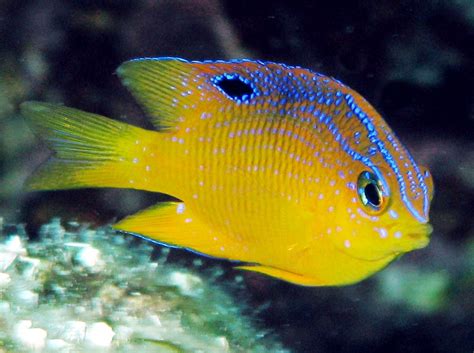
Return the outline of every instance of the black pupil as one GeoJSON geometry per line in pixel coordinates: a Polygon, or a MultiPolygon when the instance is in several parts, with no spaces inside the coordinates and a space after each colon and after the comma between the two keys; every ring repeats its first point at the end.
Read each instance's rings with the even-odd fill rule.
{"type": "Polygon", "coordinates": [[[374,183],[369,183],[365,186],[364,191],[366,199],[367,197],[368,202],[374,206],[379,207],[381,204],[381,198],[377,185],[374,183]]]}
{"type": "Polygon", "coordinates": [[[217,86],[221,88],[228,96],[234,99],[238,99],[240,100],[247,96],[247,99],[253,92],[252,87],[248,84],[240,80],[237,76],[233,78],[224,78],[217,82],[217,86]]]}

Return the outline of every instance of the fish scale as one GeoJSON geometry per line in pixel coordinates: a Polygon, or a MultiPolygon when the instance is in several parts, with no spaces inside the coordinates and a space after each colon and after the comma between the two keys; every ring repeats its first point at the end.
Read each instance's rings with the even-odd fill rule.
{"type": "Polygon", "coordinates": [[[125,62],[117,71],[124,84],[141,104],[156,130],[145,130],[89,113],[45,103],[29,102],[22,105],[22,113],[56,153],[29,183],[34,189],[93,187],[123,187],[167,193],[181,201],[158,204],[120,221],[114,228],[166,245],[185,248],[201,254],[240,262],[237,268],[261,273],[302,285],[342,285],[356,282],[379,270],[403,253],[426,246],[431,229],[427,218],[434,187],[429,172],[418,165],[375,109],[359,94],[335,79],[302,68],[267,62],[245,60],[197,62],[174,58],[144,59],[125,62]]]}

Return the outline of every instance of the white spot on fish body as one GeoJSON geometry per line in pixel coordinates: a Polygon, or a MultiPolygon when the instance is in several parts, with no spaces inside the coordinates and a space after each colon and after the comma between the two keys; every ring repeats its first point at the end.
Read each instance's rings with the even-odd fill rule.
{"type": "Polygon", "coordinates": [[[390,210],[389,212],[390,216],[394,219],[397,219],[398,217],[398,215],[396,211],[394,210],[390,210]]]}
{"type": "Polygon", "coordinates": [[[176,212],[177,214],[181,214],[185,211],[185,207],[184,203],[180,203],[177,205],[176,212]]]}
{"type": "Polygon", "coordinates": [[[347,248],[350,248],[351,247],[351,243],[347,238],[344,242],[344,246],[347,248]]]}
{"type": "Polygon", "coordinates": [[[192,218],[186,218],[185,221],[185,223],[191,223],[192,222],[192,218]]]}
{"type": "Polygon", "coordinates": [[[385,238],[388,236],[388,233],[386,229],[384,228],[374,228],[374,230],[376,230],[379,234],[380,238],[384,239],[385,238]]]}
{"type": "Polygon", "coordinates": [[[402,233],[400,231],[396,231],[394,234],[394,236],[395,238],[400,239],[402,237],[402,233]]]}
{"type": "Polygon", "coordinates": [[[356,188],[355,183],[351,182],[349,182],[348,184],[347,182],[347,187],[351,190],[355,190],[356,188]]]}
{"type": "Polygon", "coordinates": [[[135,164],[137,164],[139,161],[139,159],[137,158],[133,158],[132,162],[135,164]]]}

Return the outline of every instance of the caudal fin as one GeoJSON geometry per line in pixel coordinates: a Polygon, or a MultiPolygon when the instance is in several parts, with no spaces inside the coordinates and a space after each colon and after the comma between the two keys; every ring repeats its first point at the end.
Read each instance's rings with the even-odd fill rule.
{"type": "Polygon", "coordinates": [[[58,105],[38,102],[26,102],[21,105],[21,112],[32,128],[47,144],[54,154],[27,182],[29,189],[37,190],[68,189],[75,188],[102,187],[148,189],[143,178],[137,177],[137,170],[131,167],[143,154],[143,146],[150,143],[152,135],[158,133],[149,131],[113,120],[105,117],[58,105]]]}

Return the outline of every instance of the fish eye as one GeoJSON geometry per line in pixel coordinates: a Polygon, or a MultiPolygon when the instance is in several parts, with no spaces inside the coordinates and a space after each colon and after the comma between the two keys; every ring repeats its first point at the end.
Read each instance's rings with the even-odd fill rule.
{"type": "Polygon", "coordinates": [[[385,198],[383,193],[382,184],[381,182],[375,174],[367,171],[364,171],[359,175],[358,180],[358,191],[359,197],[361,201],[365,207],[372,211],[381,211],[385,203],[385,198]]]}
{"type": "Polygon", "coordinates": [[[253,88],[251,84],[245,79],[235,74],[226,74],[224,75],[218,76],[213,79],[213,83],[223,92],[229,97],[234,100],[243,101],[250,99],[251,95],[255,93],[253,88]]]}

